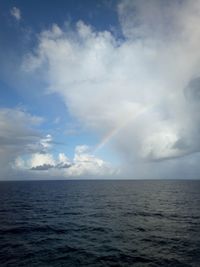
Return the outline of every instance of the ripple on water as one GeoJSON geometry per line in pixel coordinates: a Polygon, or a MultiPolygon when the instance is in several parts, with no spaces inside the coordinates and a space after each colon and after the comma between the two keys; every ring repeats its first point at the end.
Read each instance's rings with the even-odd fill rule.
{"type": "Polygon", "coordinates": [[[200,182],[190,181],[86,181],[49,181],[39,182],[17,182],[1,183],[0,190],[0,262],[2,267],[11,266],[49,266],[53,267],[64,266],[113,266],[156,267],[160,266],[187,267],[200,267],[200,255],[199,251],[200,245],[200,182]]]}

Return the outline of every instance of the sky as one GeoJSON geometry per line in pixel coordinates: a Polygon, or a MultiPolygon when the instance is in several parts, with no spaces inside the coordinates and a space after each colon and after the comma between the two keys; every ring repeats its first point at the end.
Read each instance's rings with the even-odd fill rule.
{"type": "Polygon", "coordinates": [[[200,0],[176,0],[172,1],[154,0],[102,0],[50,1],[0,0],[0,176],[0,180],[61,179],[200,179],[200,58],[200,0]]]}

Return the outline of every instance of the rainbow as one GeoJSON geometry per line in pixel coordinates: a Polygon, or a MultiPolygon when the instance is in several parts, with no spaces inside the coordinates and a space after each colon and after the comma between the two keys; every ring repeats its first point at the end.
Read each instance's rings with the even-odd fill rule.
{"type": "Polygon", "coordinates": [[[110,130],[96,146],[95,145],[94,152],[96,152],[105,146],[114,136],[118,134],[118,132],[126,126],[137,119],[140,116],[147,112],[152,106],[144,108],[134,116],[130,117],[129,119],[122,123],[118,126],[110,130]]]}

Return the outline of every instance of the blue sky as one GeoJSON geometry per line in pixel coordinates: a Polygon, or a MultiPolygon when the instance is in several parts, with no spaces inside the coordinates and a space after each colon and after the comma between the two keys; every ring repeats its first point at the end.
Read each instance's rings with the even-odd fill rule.
{"type": "MultiPolygon", "coordinates": [[[[34,49],[37,44],[37,36],[43,29],[51,27],[53,23],[62,26],[67,22],[74,24],[79,20],[83,20],[87,23],[92,24],[97,30],[104,30],[110,27],[116,27],[118,20],[112,1],[75,1],[60,1],[57,3],[54,1],[42,1],[39,5],[34,1],[1,1],[1,13],[0,22],[3,27],[1,27],[1,33],[2,39],[1,48],[3,60],[2,66],[3,70],[1,80],[1,97],[0,103],[2,107],[6,107],[13,108],[17,107],[25,109],[32,114],[44,117],[45,121],[42,126],[41,130],[45,133],[51,133],[58,142],[67,146],[67,151],[72,158],[74,147],[78,144],[86,143],[93,146],[99,140],[95,135],[81,128],[70,115],[60,96],[56,94],[52,94],[38,93],[41,89],[45,88],[45,84],[31,77],[26,80],[17,72],[16,67],[21,61],[24,54],[34,49]],[[20,10],[21,18],[18,20],[9,13],[14,6],[20,10]],[[74,135],[62,133],[67,130],[67,125],[77,128],[78,132],[74,135]],[[12,67],[17,79],[10,78],[12,67]],[[55,123],[56,119],[59,122],[55,123]]],[[[55,153],[59,149],[55,148],[55,153]]]]}
{"type": "MultiPolygon", "coordinates": [[[[50,134],[54,140],[54,144],[50,151],[56,157],[61,151],[67,153],[68,157],[73,158],[74,154],[74,150],[76,146],[85,144],[92,147],[96,145],[100,140],[98,134],[90,131],[80,124],[74,116],[68,112],[68,109],[59,95],[55,93],[50,94],[46,92],[46,83],[39,78],[30,76],[26,77],[17,69],[22,63],[24,55],[34,50],[37,45],[38,36],[44,29],[48,29],[55,23],[62,27],[66,22],[73,26],[77,21],[82,20],[101,31],[109,28],[114,30],[118,24],[118,20],[116,12],[116,4],[112,1],[76,1],[75,5],[73,1],[60,1],[57,3],[54,1],[42,1],[39,5],[34,1],[2,1],[0,5],[1,12],[0,15],[0,22],[2,26],[0,30],[1,39],[0,46],[1,65],[0,84],[1,91],[0,108],[16,109],[43,118],[43,123],[38,127],[41,134],[46,135],[50,134]],[[20,12],[20,17],[16,18],[12,13],[14,7],[20,12]]],[[[106,147],[104,152],[100,151],[96,153],[105,159],[114,163],[118,162],[117,157],[106,147]]],[[[27,158],[27,154],[21,156],[27,158]]]]}
{"type": "Polygon", "coordinates": [[[199,107],[200,75],[199,71],[200,55],[199,51],[200,31],[198,27],[200,11],[200,1],[175,1],[171,2],[138,0],[113,1],[109,0],[95,1],[58,1],[1,1],[0,6],[0,84],[0,139],[1,179],[18,179],[23,176],[32,179],[83,177],[126,178],[199,178],[199,153],[200,149],[199,136],[199,107]]]}

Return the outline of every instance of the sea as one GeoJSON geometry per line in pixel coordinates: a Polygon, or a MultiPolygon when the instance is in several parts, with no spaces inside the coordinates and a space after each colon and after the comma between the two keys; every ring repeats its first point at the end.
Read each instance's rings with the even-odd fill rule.
{"type": "Polygon", "coordinates": [[[68,180],[66,181],[10,181],[0,182],[0,266],[27,267],[44,267],[105,266],[163,267],[167,266],[178,267],[200,267],[200,181],[172,180],[68,180]]]}

